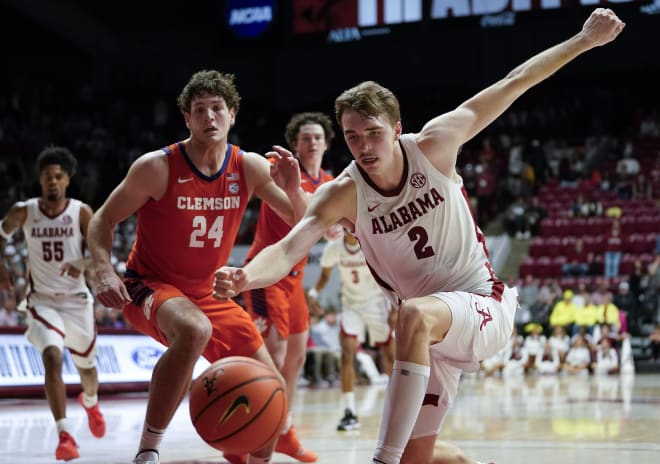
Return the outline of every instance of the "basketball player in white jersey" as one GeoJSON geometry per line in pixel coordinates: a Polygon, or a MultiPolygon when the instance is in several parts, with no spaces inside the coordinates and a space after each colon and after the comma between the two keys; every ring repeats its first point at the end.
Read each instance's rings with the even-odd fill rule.
{"type": "MultiPolygon", "coordinates": [[[[75,171],[77,161],[67,148],[51,146],[40,152],[37,161],[42,196],[15,203],[0,223],[1,248],[16,230],[23,228],[28,250],[29,287],[27,295],[27,339],[40,351],[45,369],[45,393],[57,427],[59,441],[56,451],[56,460],[71,460],[79,457],[78,447],[71,433],[71,426],[66,419],[66,389],[62,377],[63,351],[66,346],[80,375],[83,390],[77,399],[87,413],[90,431],[98,438],[105,435],[105,421],[98,407],[98,382],[96,366],[96,332],[92,297],[84,277],[84,266],[89,261],[84,258],[84,241],[92,211],[89,206],[76,199],[67,198],[66,190],[75,171]]],[[[0,264],[0,288],[10,289],[11,280],[7,269],[0,264]]]]}
{"type": "Polygon", "coordinates": [[[265,249],[244,268],[223,267],[216,272],[215,292],[218,298],[234,297],[239,292],[269,285],[278,280],[318,241],[326,229],[339,222],[353,230],[380,286],[398,308],[393,372],[388,386],[381,425],[373,462],[391,464],[402,462],[415,464],[472,462],[451,447],[433,451],[438,433],[456,394],[461,371],[477,371],[479,361],[493,355],[505,345],[511,334],[518,292],[505,286],[493,273],[488,260],[484,237],[473,219],[462,180],[455,170],[459,148],[502,114],[518,97],[584,52],[613,41],[625,26],[610,9],[596,8],[576,35],[530,58],[499,81],[470,98],[455,109],[429,120],[418,133],[403,133],[398,101],[392,92],[373,82],[364,82],[342,93],[335,101],[336,116],[354,160],[335,180],[318,188],[303,219],[281,241],[265,249]]]}
{"type": "Polygon", "coordinates": [[[322,270],[317,283],[308,291],[308,295],[313,302],[317,302],[318,296],[326,285],[335,266],[339,269],[341,285],[341,329],[340,333],[341,357],[340,377],[344,404],[344,414],[337,427],[340,432],[359,429],[359,423],[353,388],[355,380],[354,360],[358,345],[364,342],[365,328],[368,332],[370,341],[374,346],[378,346],[384,363],[384,369],[387,375],[391,375],[394,351],[390,316],[395,314],[370,272],[358,241],[350,232],[345,232],[343,238],[328,242],[324,247],[320,262],[322,270]]]}

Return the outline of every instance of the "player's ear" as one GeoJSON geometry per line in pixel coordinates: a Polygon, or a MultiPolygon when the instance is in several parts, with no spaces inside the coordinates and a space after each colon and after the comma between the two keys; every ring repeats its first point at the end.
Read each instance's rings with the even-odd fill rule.
{"type": "Polygon", "coordinates": [[[394,141],[397,142],[402,133],[402,126],[401,121],[397,121],[394,126],[393,128],[394,130],[394,141]]]}

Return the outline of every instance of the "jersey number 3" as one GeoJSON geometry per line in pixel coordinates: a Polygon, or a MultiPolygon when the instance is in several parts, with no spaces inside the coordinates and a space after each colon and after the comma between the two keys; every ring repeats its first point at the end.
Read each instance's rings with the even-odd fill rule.
{"type": "Polygon", "coordinates": [[[190,236],[189,247],[194,248],[203,248],[207,240],[213,240],[213,245],[216,249],[220,246],[223,234],[223,230],[224,216],[217,216],[211,226],[207,228],[207,218],[204,216],[195,216],[192,223],[193,229],[190,236]]]}

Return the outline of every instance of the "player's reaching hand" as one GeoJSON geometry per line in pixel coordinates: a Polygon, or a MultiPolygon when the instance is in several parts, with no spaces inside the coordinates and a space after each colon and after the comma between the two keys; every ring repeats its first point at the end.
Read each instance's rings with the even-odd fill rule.
{"type": "Polygon", "coordinates": [[[64,263],[61,268],[60,271],[60,275],[65,276],[67,276],[75,279],[79,277],[82,271],[77,267],[71,263],[64,263]]]}
{"type": "Polygon", "coordinates": [[[98,285],[96,295],[97,299],[106,307],[120,309],[132,301],[132,300],[124,284],[119,276],[113,271],[98,272],[97,277],[98,285]]]}
{"type": "Polygon", "coordinates": [[[604,8],[596,8],[583,25],[582,34],[596,47],[604,45],[614,40],[619,34],[625,26],[625,23],[620,20],[612,10],[604,8]]]}
{"type": "Polygon", "coordinates": [[[247,276],[243,269],[229,266],[223,266],[215,272],[214,290],[213,295],[217,300],[223,300],[234,297],[241,293],[247,286],[247,276]]]}
{"type": "Polygon", "coordinates": [[[266,157],[272,158],[276,161],[270,165],[270,174],[276,184],[288,194],[296,193],[300,186],[301,177],[298,159],[294,156],[292,152],[278,145],[274,145],[273,150],[266,153],[266,157]]]}

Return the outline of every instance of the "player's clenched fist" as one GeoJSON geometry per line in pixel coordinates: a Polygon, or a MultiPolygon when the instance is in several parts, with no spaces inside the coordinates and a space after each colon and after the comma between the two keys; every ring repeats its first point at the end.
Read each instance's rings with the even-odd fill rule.
{"type": "Polygon", "coordinates": [[[215,272],[215,277],[213,291],[213,297],[220,300],[234,297],[243,291],[246,285],[246,275],[242,268],[238,268],[229,266],[223,266],[215,272]]]}

